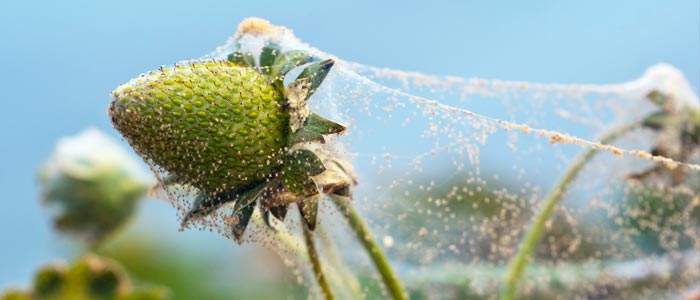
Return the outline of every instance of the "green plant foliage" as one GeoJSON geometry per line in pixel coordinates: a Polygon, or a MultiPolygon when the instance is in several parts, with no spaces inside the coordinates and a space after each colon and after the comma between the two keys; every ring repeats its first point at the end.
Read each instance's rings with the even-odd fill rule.
{"type": "Polygon", "coordinates": [[[166,288],[154,287],[135,289],[123,268],[116,261],[89,254],[79,259],[71,267],[64,263],[55,263],[44,266],[36,274],[32,288],[26,291],[18,290],[11,290],[4,293],[0,299],[7,300],[19,299],[34,300],[163,300],[169,298],[169,292],[166,288]]]}
{"type": "MultiPolygon", "coordinates": [[[[283,299],[289,296],[296,299],[305,297],[308,293],[307,288],[301,285],[297,285],[294,277],[288,276],[286,272],[281,272],[280,277],[264,278],[247,275],[240,265],[225,263],[230,261],[218,255],[203,254],[166,238],[159,237],[155,234],[128,234],[106,245],[100,254],[116,259],[128,269],[135,282],[148,282],[169,287],[171,291],[171,300],[205,299],[210,300],[252,299],[283,299]]],[[[265,260],[265,267],[271,270],[284,270],[283,263],[275,256],[269,256],[265,260]]],[[[266,253],[258,251],[258,254],[266,253]]]]}

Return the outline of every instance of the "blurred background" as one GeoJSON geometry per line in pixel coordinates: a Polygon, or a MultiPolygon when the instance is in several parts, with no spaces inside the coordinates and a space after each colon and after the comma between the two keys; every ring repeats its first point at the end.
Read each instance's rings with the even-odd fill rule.
{"type": "MultiPolygon", "coordinates": [[[[299,38],[317,48],[347,60],[369,65],[435,74],[550,83],[616,83],[638,78],[648,66],[661,62],[670,63],[685,73],[696,93],[700,84],[700,1],[583,1],[579,2],[463,1],[431,1],[420,4],[403,1],[350,1],[331,3],[323,1],[251,1],[235,3],[231,1],[123,1],[104,3],[89,1],[3,1],[0,5],[0,85],[4,107],[0,123],[0,186],[4,192],[0,220],[0,288],[27,284],[38,265],[53,259],[74,257],[76,246],[53,231],[45,209],[40,205],[36,169],[51,153],[58,137],[77,133],[87,126],[95,126],[117,137],[106,114],[110,91],[123,82],[143,72],[181,60],[199,57],[222,45],[245,17],[257,16],[292,29],[299,38]]],[[[235,287],[241,296],[266,290],[251,283],[244,288],[219,283],[224,277],[229,283],[240,277],[251,282],[280,281],[279,289],[270,292],[284,294],[299,288],[271,263],[269,269],[256,268],[256,262],[244,259],[255,248],[235,245],[217,234],[201,231],[180,232],[174,209],[166,202],[150,200],[143,203],[132,226],[104,251],[121,257],[128,270],[142,278],[160,277],[160,283],[171,287],[186,286],[188,278],[179,274],[201,274],[200,283],[176,292],[180,299],[192,299],[207,292],[211,299],[229,297],[235,287]]]]}

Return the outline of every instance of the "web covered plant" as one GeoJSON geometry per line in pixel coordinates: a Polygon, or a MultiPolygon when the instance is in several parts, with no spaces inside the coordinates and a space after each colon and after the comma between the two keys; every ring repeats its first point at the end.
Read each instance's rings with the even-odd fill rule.
{"type": "Polygon", "coordinates": [[[433,76],[371,67],[345,61],[300,42],[289,30],[253,18],[244,22],[228,43],[207,57],[147,73],[116,89],[109,111],[115,127],[150,165],[160,179],[159,194],[181,210],[183,226],[196,223],[239,241],[245,240],[281,248],[281,254],[299,261],[297,268],[313,271],[324,296],[353,292],[321,268],[329,260],[323,256],[340,248],[344,258],[357,260],[342,222],[349,223],[383,279],[380,288],[395,298],[406,297],[404,286],[412,293],[451,298],[465,296],[484,297],[501,293],[504,299],[519,293],[541,297],[567,293],[572,296],[662,296],[698,285],[697,254],[700,243],[699,155],[700,104],[681,73],[667,65],[654,66],[639,80],[613,85],[557,85],[433,76]],[[679,262],[668,277],[653,277],[656,285],[646,284],[644,289],[629,289],[641,281],[621,265],[668,260],[679,262]],[[311,230],[322,227],[333,241],[316,250],[311,230]],[[297,244],[306,244],[310,266],[298,257],[297,244]],[[533,276],[525,277],[527,261],[533,261],[533,276]],[[553,264],[554,276],[536,264],[553,264]],[[394,271],[380,249],[385,250],[398,273],[394,271]],[[295,206],[299,214],[287,214],[295,206]],[[299,231],[306,241],[297,241],[299,231]]]}

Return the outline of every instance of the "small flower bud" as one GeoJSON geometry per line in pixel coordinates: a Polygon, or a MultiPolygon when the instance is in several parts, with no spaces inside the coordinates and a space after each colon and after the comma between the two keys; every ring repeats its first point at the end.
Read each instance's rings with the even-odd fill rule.
{"type": "Polygon", "coordinates": [[[90,244],[98,243],[107,235],[119,227],[131,216],[138,201],[145,195],[153,180],[128,153],[123,150],[115,141],[96,129],[87,129],[78,135],[61,139],[50,159],[42,165],[38,172],[44,203],[55,210],[53,221],[55,228],[59,231],[78,235],[90,244]]]}

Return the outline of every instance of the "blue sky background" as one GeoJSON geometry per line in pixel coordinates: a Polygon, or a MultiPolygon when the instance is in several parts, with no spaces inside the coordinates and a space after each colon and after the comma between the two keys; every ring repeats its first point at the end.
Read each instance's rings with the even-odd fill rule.
{"type": "MultiPolygon", "coordinates": [[[[244,17],[257,16],[291,28],[303,41],[345,59],[370,65],[416,71],[433,74],[558,83],[613,83],[638,78],[648,66],[666,61],[683,70],[697,92],[700,79],[700,1],[429,1],[415,4],[411,1],[349,1],[330,3],[319,1],[195,1],[129,1],[1,1],[0,6],[0,100],[0,186],[2,193],[0,216],[0,288],[10,283],[25,283],[37,265],[62,253],[38,200],[35,170],[50,154],[57,139],[62,136],[76,133],[88,126],[96,126],[116,136],[107,117],[108,93],[120,83],[142,72],[181,60],[202,56],[224,42],[244,17]]],[[[157,215],[149,220],[173,232],[177,227],[173,211],[163,203],[148,208],[157,215]]]]}

